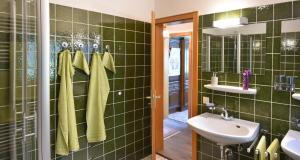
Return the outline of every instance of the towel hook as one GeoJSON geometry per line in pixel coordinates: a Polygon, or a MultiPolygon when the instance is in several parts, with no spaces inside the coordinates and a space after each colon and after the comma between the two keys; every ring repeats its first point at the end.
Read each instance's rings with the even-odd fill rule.
{"type": "Polygon", "coordinates": [[[67,46],[69,46],[67,42],[62,42],[62,47],[65,49],[69,47],[67,46]]]}
{"type": "Polygon", "coordinates": [[[110,46],[108,45],[106,45],[105,48],[107,52],[110,52],[110,46]]]}
{"type": "Polygon", "coordinates": [[[85,44],[81,43],[78,45],[80,50],[81,49],[85,46],[83,45],[85,44]]]}

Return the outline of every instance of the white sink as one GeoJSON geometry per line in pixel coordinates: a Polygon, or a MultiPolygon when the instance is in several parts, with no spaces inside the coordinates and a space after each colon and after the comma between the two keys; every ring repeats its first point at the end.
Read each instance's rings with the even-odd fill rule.
{"type": "Polygon", "coordinates": [[[289,130],[288,132],[283,139],[281,143],[281,147],[284,152],[285,153],[290,157],[296,160],[299,160],[300,158],[300,132],[292,130],[289,130]]]}
{"type": "Polygon", "coordinates": [[[300,94],[298,93],[294,93],[292,96],[292,98],[297,99],[295,100],[300,100],[300,94]]]}
{"type": "Polygon", "coordinates": [[[189,126],[197,133],[206,138],[217,143],[217,144],[221,146],[246,143],[253,141],[257,136],[259,132],[259,124],[257,123],[233,118],[233,119],[229,121],[225,120],[219,115],[208,113],[204,113],[202,114],[189,119],[188,122],[189,126]]]}

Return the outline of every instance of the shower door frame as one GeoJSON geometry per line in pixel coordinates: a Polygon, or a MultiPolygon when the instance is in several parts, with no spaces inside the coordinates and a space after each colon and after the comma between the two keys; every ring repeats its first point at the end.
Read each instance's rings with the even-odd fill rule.
{"type": "Polygon", "coordinates": [[[38,49],[37,55],[38,79],[38,92],[37,96],[38,110],[37,119],[38,149],[38,160],[47,160],[51,159],[50,136],[50,13],[49,8],[50,3],[49,0],[37,0],[37,31],[38,39],[37,37],[38,49]]]}

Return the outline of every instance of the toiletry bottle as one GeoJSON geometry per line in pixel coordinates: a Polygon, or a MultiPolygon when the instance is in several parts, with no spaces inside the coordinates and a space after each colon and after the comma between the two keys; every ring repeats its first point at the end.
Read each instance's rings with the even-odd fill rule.
{"type": "Polygon", "coordinates": [[[214,86],[218,85],[218,77],[216,76],[216,72],[213,72],[213,76],[211,78],[211,85],[214,86]]]}
{"type": "Polygon", "coordinates": [[[245,69],[242,76],[244,77],[242,77],[243,79],[243,90],[248,90],[249,89],[249,85],[250,81],[251,71],[249,69],[245,69]]]}

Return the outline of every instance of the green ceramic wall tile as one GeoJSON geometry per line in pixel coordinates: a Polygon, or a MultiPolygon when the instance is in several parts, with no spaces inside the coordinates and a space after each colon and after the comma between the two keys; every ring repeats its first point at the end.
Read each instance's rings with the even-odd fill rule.
{"type": "Polygon", "coordinates": [[[266,70],[264,75],[261,75],[257,76],[256,80],[256,84],[263,85],[267,85],[271,86],[272,80],[272,72],[268,70],[266,70]]]}
{"type": "Polygon", "coordinates": [[[240,99],[240,112],[248,113],[249,114],[253,114],[254,112],[254,100],[242,99],[240,99]]]}
{"type": "Polygon", "coordinates": [[[108,27],[114,27],[114,16],[106,14],[102,14],[102,25],[108,27]]]}
{"type": "Polygon", "coordinates": [[[273,101],[274,102],[286,104],[289,104],[290,98],[290,94],[289,92],[277,91],[273,91],[272,97],[273,101]]]}
{"type": "Polygon", "coordinates": [[[273,47],[272,43],[273,45],[273,38],[266,38],[266,52],[269,53],[273,53],[273,48],[271,47],[273,47]]]}
{"type": "Polygon", "coordinates": [[[115,29],[115,40],[118,41],[125,41],[125,31],[123,30],[115,29]]]}
{"type": "Polygon", "coordinates": [[[275,37],[274,40],[273,44],[274,42],[273,46],[274,44],[273,49],[273,53],[280,53],[281,41],[281,37],[275,37]]]}
{"type": "Polygon", "coordinates": [[[144,32],[145,26],[144,27],[144,22],[140,21],[136,21],[136,31],[143,32],[144,32]]]}
{"type": "Polygon", "coordinates": [[[118,66],[125,66],[125,55],[123,54],[116,54],[115,57],[115,65],[118,66]]]}
{"type": "Polygon", "coordinates": [[[87,23],[88,21],[88,12],[85,10],[79,9],[75,9],[74,7],[73,12],[73,20],[74,22],[87,23]]]}
{"type": "Polygon", "coordinates": [[[227,12],[219,12],[221,13],[216,13],[215,16],[215,20],[219,20],[228,18],[228,16],[227,12]]]}
{"type": "Polygon", "coordinates": [[[230,109],[231,110],[238,111],[239,109],[239,99],[235,97],[226,97],[226,108],[230,109]]]}
{"type": "Polygon", "coordinates": [[[243,17],[247,17],[248,18],[248,22],[256,22],[256,7],[252,7],[254,8],[248,8],[242,9],[242,15],[243,17]]]}
{"type": "Polygon", "coordinates": [[[151,32],[151,24],[150,23],[146,23],[145,26],[145,32],[150,34],[151,32]]]}
{"type": "Polygon", "coordinates": [[[115,26],[116,28],[125,29],[125,18],[121,17],[115,16],[115,26]]]}
{"type": "Polygon", "coordinates": [[[126,43],[126,54],[135,54],[135,44],[133,43],[126,43]]]}
{"type": "Polygon", "coordinates": [[[273,5],[268,5],[264,6],[261,6],[257,7],[257,21],[265,21],[272,20],[273,18],[273,5]]]}
{"type": "Polygon", "coordinates": [[[274,22],[272,21],[270,21],[265,24],[267,25],[266,28],[267,26],[266,31],[266,37],[272,37],[273,35],[273,30],[274,22]]]}
{"type": "Polygon", "coordinates": [[[94,26],[93,24],[93,26],[91,25],[87,26],[89,27],[89,36],[93,39],[94,39],[96,35],[101,35],[101,30],[102,28],[98,26],[94,26]]]}
{"type": "MultiPolygon", "coordinates": [[[[50,9],[49,7],[50,15],[50,19],[55,19],[55,6],[56,8],[55,4],[50,4],[50,9]]],[[[3,10],[2,8],[1,10],[3,10]]],[[[1,4],[1,6],[2,6],[2,5],[1,4]]]]}
{"type": "MultiPolygon", "coordinates": [[[[124,113],[124,109],[125,111],[124,106],[124,102],[119,102],[121,103],[115,103],[114,106],[114,110],[116,115],[124,113]]],[[[118,95],[116,94],[115,94],[116,96],[118,95]]]]}
{"type": "Polygon", "coordinates": [[[64,36],[71,37],[72,31],[72,23],[70,22],[57,21],[56,24],[56,35],[60,36],[64,36]]]}
{"type": "Polygon", "coordinates": [[[76,110],[83,109],[87,108],[86,107],[87,101],[87,96],[82,96],[78,97],[74,97],[74,101],[75,107],[76,110]]]}
{"type": "Polygon", "coordinates": [[[135,21],[130,19],[126,19],[126,29],[129,30],[135,30],[135,21]]]}
{"type": "Polygon", "coordinates": [[[101,24],[101,13],[99,13],[90,11],[88,12],[89,16],[89,24],[96,25],[100,26],[101,24]]]}
{"type": "Polygon", "coordinates": [[[72,8],[59,5],[56,5],[56,19],[59,20],[68,21],[72,21],[72,8]]]}
{"type": "Polygon", "coordinates": [[[286,2],[284,3],[279,3],[274,5],[274,19],[283,19],[292,18],[292,2],[286,2]]]}
{"type": "Polygon", "coordinates": [[[0,88],[5,88],[9,86],[9,71],[7,70],[0,70],[0,75],[1,79],[0,84],[0,88]]]}
{"type": "Polygon", "coordinates": [[[145,34],[143,33],[137,32],[135,33],[136,37],[135,42],[138,43],[144,43],[145,39],[145,34]]]}
{"type": "Polygon", "coordinates": [[[299,17],[300,17],[300,9],[299,11],[300,5],[300,1],[296,0],[298,1],[294,1],[293,4],[293,16],[294,18],[299,17]]]}
{"type": "Polygon", "coordinates": [[[213,25],[214,18],[214,14],[210,14],[208,15],[204,15],[203,18],[203,25],[204,29],[206,27],[212,27],[213,25]]]}
{"type": "Polygon", "coordinates": [[[242,16],[241,15],[241,9],[236,10],[228,11],[227,14],[228,18],[233,18],[242,16]]]}
{"type": "Polygon", "coordinates": [[[113,37],[114,33],[114,29],[105,27],[103,27],[103,40],[114,40],[114,35],[113,37]]]}
{"type": "Polygon", "coordinates": [[[289,113],[290,109],[290,106],[288,105],[283,104],[279,104],[273,103],[272,106],[272,118],[280,119],[285,120],[289,121],[287,120],[289,120],[290,112],[289,113]]]}
{"type": "Polygon", "coordinates": [[[264,129],[270,132],[271,130],[270,131],[271,127],[271,119],[267,117],[255,116],[255,122],[260,123],[261,129],[264,129]]]}
{"type": "Polygon", "coordinates": [[[278,135],[281,134],[286,134],[289,129],[289,123],[287,121],[283,121],[274,119],[272,119],[272,134],[278,135]]]}
{"type": "Polygon", "coordinates": [[[256,99],[260,100],[269,101],[271,100],[271,90],[272,88],[268,86],[257,86],[258,91],[256,97],[256,99]]]}
{"type": "Polygon", "coordinates": [[[273,69],[276,70],[280,70],[280,54],[273,54],[273,69]]]}
{"type": "Polygon", "coordinates": [[[135,42],[135,32],[131,31],[126,31],[126,41],[129,42],[135,42]]]}
{"type": "Polygon", "coordinates": [[[282,21],[278,20],[280,21],[274,21],[274,36],[281,36],[281,25],[282,21]]]}

